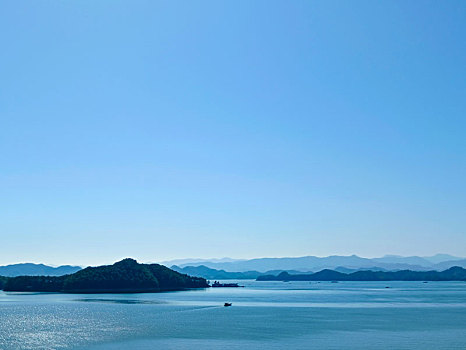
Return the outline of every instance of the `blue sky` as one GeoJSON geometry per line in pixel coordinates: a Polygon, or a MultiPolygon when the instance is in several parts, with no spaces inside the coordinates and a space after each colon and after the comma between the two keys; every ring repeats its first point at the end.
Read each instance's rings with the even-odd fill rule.
{"type": "Polygon", "coordinates": [[[0,4],[0,212],[1,264],[28,261],[51,263],[99,264],[130,256],[146,262],[188,257],[248,257],[350,254],[373,256],[388,254],[425,255],[443,252],[466,256],[466,3],[462,1],[198,1],[5,1],[0,4]]]}

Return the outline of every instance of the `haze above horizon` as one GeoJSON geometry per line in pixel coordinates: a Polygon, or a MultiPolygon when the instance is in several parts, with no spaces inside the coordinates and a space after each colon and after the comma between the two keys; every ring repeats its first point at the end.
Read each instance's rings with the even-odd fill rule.
{"type": "Polygon", "coordinates": [[[0,5],[0,209],[1,265],[22,261],[52,264],[104,264],[130,256],[142,261],[160,261],[192,256],[230,256],[247,259],[259,256],[353,255],[374,257],[386,254],[429,256],[441,252],[466,257],[466,64],[466,3],[461,1],[436,2],[372,1],[335,2],[323,1],[188,2],[150,1],[84,1],[76,2],[5,2],[0,5]]]}

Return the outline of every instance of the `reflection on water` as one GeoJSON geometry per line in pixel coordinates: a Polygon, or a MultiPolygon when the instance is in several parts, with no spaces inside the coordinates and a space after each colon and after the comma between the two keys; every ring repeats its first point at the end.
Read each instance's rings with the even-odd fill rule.
{"type": "Polygon", "coordinates": [[[147,300],[129,299],[114,299],[92,298],[83,298],[81,299],[75,299],[72,301],[81,302],[87,302],[106,303],[127,304],[163,304],[167,302],[162,301],[147,300]]]}
{"type": "Polygon", "coordinates": [[[299,282],[290,283],[242,281],[246,288],[215,288],[206,290],[151,294],[97,294],[91,295],[24,293],[0,293],[0,350],[27,349],[180,349],[212,349],[224,347],[230,349],[407,349],[466,349],[466,282],[434,282],[426,284],[419,282],[343,282],[339,284],[299,282]],[[223,307],[224,302],[233,302],[233,307],[223,307]]]}

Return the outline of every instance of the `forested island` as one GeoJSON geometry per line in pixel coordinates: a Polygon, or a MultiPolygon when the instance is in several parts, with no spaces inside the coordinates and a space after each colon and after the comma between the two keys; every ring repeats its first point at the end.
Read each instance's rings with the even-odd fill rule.
{"type": "Polygon", "coordinates": [[[459,267],[452,267],[444,271],[413,271],[409,270],[393,271],[373,271],[363,270],[350,273],[344,273],[332,270],[326,269],[316,273],[310,274],[291,274],[284,272],[277,275],[266,275],[257,277],[257,281],[466,281],[466,269],[459,267]]]}
{"type": "Polygon", "coordinates": [[[205,278],[193,277],[179,273],[159,264],[139,264],[136,260],[130,259],[125,259],[112,265],[95,267],[88,267],[75,273],[57,277],[53,276],[34,276],[0,277],[0,286],[4,291],[27,292],[53,292],[76,293],[127,293],[150,292],[172,291],[199,288],[205,288],[210,287],[205,278]]]}
{"type": "Polygon", "coordinates": [[[0,277],[0,290],[2,290],[4,285],[5,285],[6,281],[7,281],[7,277],[1,276],[0,277]]]}

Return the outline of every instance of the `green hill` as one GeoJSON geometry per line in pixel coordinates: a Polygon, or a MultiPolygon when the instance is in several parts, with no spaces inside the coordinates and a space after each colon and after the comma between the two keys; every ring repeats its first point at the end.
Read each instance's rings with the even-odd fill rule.
{"type": "Polygon", "coordinates": [[[57,277],[43,276],[20,276],[7,279],[3,286],[3,291],[54,292],[79,293],[122,293],[145,292],[154,292],[180,290],[195,288],[205,288],[209,286],[206,280],[202,278],[194,277],[179,273],[161,265],[155,264],[140,264],[132,259],[125,259],[112,265],[96,267],[89,267],[72,274],[57,277]]]}

